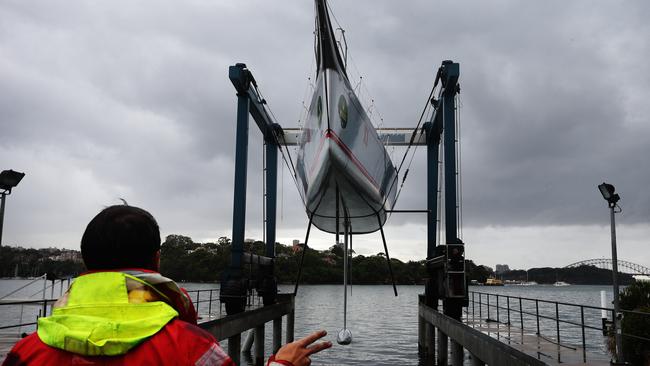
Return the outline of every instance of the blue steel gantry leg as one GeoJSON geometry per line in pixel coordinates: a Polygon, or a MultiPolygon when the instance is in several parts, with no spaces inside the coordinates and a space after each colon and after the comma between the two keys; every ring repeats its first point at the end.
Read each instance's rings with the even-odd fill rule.
{"type": "Polygon", "coordinates": [[[457,237],[458,226],[457,221],[457,214],[456,163],[456,151],[455,100],[459,70],[459,65],[450,61],[444,61],[442,67],[441,78],[444,90],[442,95],[441,102],[443,125],[444,142],[445,192],[445,224],[446,244],[453,243],[459,240],[457,237]]]}
{"type": "Polygon", "coordinates": [[[276,228],[277,188],[277,175],[278,153],[278,146],[272,138],[267,138],[266,143],[266,229],[266,248],[265,255],[270,258],[275,258],[275,253],[276,228]]]}
{"type": "Polygon", "coordinates": [[[458,92],[459,64],[444,60],[438,72],[437,81],[441,81],[442,87],[438,100],[432,100],[436,110],[431,120],[424,125],[427,141],[427,206],[428,210],[427,231],[427,270],[429,277],[425,287],[425,300],[428,306],[437,308],[438,299],[443,299],[444,314],[459,320],[462,314],[462,307],[466,300],[466,287],[463,243],[458,237],[456,172],[457,166],[456,155],[455,97],[458,92]],[[438,166],[439,150],[441,141],[444,145],[444,150],[445,234],[445,245],[436,246],[437,207],[438,203],[437,196],[439,188],[438,175],[438,166]]]}
{"type": "Polygon", "coordinates": [[[434,118],[434,121],[425,123],[423,127],[426,133],[427,151],[427,253],[427,267],[428,277],[425,284],[425,301],[426,305],[434,309],[438,308],[438,300],[441,296],[439,289],[439,274],[432,262],[434,258],[438,256],[436,249],[437,244],[436,240],[437,224],[438,219],[437,214],[439,183],[438,178],[439,168],[438,164],[442,126],[441,118],[434,118]]]}
{"type": "Polygon", "coordinates": [[[443,302],[443,310],[445,314],[460,321],[462,314],[462,307],[466,299],[466,288],[464,254],[464,244],[458,237],[458,228],[457,215],[458,211],[456,182],[457,176],[456,143],[455,96],[459,91],[458,83],[459,75],[459,64],[451,61],[443,61],[440,74],[443,91],[440,102],[441,104],[443,125],[445,184],[445,228],[446,244],[445,253],[446,257],[445,266],[445,298],[443,302]]]}
{"type": "Polygon", "coordinates": [[[278,146],[273,130],[269,129],[266,134],[265,138],[266,146],[265,150],[266,162],[265,161],[266,169],[266,185],[265,189],[266,193],[266,214],[265,221],[266,239],[265,256],[272,259],[268,265],[260,266],[260,277],[257,286],[258,295],[262,296],[264,305],[270,305],[275,303],[277,292],[277,281],[274,275],[275,244],[276,236],[277,180],[278,146]]]}
{"type": "Polygon", "coordinates": [[[247,171],[248,139],[249,121],[249,106],[250,102],[248,94],[243,92],[251,84],[247,73],[242,73],[237,80],[240,82],[237,95],[238,102],[237,111],[237,118],[235,164],[234,198],[233,209],[233,222],[231,266],[222,274],[221,283],[220,299],[226,306],[228,315],[244,311],[246,296],[246,284],[242,275],[242,261],[245,230],[247,171]]]}
{"type": "Polygon", "coordinates": [[[243,261],[243,249],[245,229],[248,143],[249,123],[249,115],[251,115],[262,133],[266,143],[266,205],[267,209],[265,230],[267,241],[265,245],[265,256],[250,255],[246,257],[248,263],[256,263],[259,267],[259,275],[256,285],[259,294],[263,299],[265,306],[274,303],[277,295],[277,282],[274,276],[274,267],[276,228],[277,165],[279,144],[278,137],[283,134],[281,126],[274,122],[265,106],[266,102],[259,94],[256,82],[252,74],[242,62],[229,68],[229,77],[237,92],[238,99],[236,140],[232,248],[231,264],[221,276],[220,301],[225,304],[228,315],[244,311],[246,295],[252,281],[244,277],[242,269],[243,261]]]}

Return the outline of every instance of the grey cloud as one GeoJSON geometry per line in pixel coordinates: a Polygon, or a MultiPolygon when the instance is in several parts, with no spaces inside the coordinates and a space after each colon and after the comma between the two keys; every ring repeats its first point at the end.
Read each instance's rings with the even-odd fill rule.
{"type": "MultiPolygon", "coordinates": [[[[237,62],[248,63],[277,119],[286,127],[297,127],[313,58],[313,5],[310,1],[181,3],[163,0],[150,5],[128,2],[99,3],[8,1],[0,11],[0,161],[2,169],[26,170],[27,177],[11,198],[4,234],[14,242],[44,245],[43,237],[55,237],[58,245],[75,246],[85,222],[103,205],[124,195],[129,202],[151,208],[166,233],[182,233],[207,239],[230,234],[233,180],[236,97],[227,75],[227,67],[237,62]],[[68,169],[72,183],[50,177],[56,169],[68,169]],[[33,226],[42,228],[37,237],[33,226]]],[[[594,186],[604,180],[612,181],[622,194],[623,222],[647,224],[650,219],[650,170],[645,158],[650,152],[648,89],[649,82],[647,4],[639,0],[622,5],[612,2],[455,2],[331,1],[331,7],[347,34],[355,84],[360,72],[387,126],[412,127],[416,123],[440,62],[450,58],[461,63],[464,222],[468,228],[591,225],[603,224],[604,204],[594,186]]],[[[249,149],[248,222],[251,235],[261,228],[261,139],[252,120],[249,149]]],[[[400,208],[421,208],[425,189],[424,148],[420,148],[399,201],[400,208]]],[[[303,231],[307,222],[289,173],[285,168],[282,228],[290,233],[303,231]]],[[[421,216],[392,216],[390,225],[424,224],[421,216]]]]}

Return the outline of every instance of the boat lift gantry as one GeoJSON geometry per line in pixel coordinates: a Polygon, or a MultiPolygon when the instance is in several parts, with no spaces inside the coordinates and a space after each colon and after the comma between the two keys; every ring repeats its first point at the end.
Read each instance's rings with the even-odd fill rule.
{"type": "Polygon", "coordinates": [[[277,282],[274,276],[274,260],[275,254],[277,190],[277,159],[280,146],[278,138],[283,132],[279,124],[273,122],[265,106],[266,102],[257,91],[257,84],[252,74],[242,62],[229,67],[229,77],[237,92],[237,115],[233,223],[231,264],[224,272],[221,277],[220,302],[225,303],[227,315],[242,312],[245,307],[247,293],[251,282],[244,278],[242,268],[245,261],[260,264],[261,278],[256,285],[258,293],[262,296],[264,305],[274,304],[277,293],[277,282]],[[266,211],[265,224],[265,256],[244,255],[243,249],[245,230],[248,150],[249,114],[252,116],[263,135],[266,147],[265,154],[266,211]]]}
{"type": "MultiPolygon", "coordinates": [[[[220,301],[226,305],[227,315],[244,311],[246,294],[252,283],[244,278],[242,267],[246,262],[259,264],[261,273],[256,285],[265,305],[273,304],[277,295],[277,282],[274,275],[275,240],[276,236],[277,178],[278,150],[283,146],[298,146],[300,129],[284,129],[272,119],[266,107],[266,103],[257,90],[257,84],[252,74],[245,64],[239,63],[229,68],[229,77],[237,92],[237,119],[233,216],[232,253],[231,264],[221,276],[220,301]],[[252,116],[263,135],[265,143],[265,192],[266,215],[265,220],[266,245],[265,256],[245,255],[243,250],[245,227],[249,116],[252,116]]],[[[425,286],[426,304],[436,310],[439,298],[443,300],[443,308],[446,315],[459,320],[462,313],[462,307],[467,301],[467,283],[465,273],[464,244],[458,237],[456,175],[457,177],[455,99],[459,91],[459,64],[452,61],[443,61],[436,76],[436,84],[440,82],[442,87],[438,96],[430,101],[435,109],[430,119],[421,129],[399,128],[383,128],[377,130],[380,139],[386,146],[399,146],[420,145],[427,147],[427,210],[405,210],[401,212],[427,212],[427,271],[429,276],[425,286]],[[441,143],[444,147],[444,162],[445,244],[438,246],[436,242],[438,194],[439,189],[438,174],[439,154],[441,143]]],[[[397,214],[401,210],[392,210],[397,214]]]]}

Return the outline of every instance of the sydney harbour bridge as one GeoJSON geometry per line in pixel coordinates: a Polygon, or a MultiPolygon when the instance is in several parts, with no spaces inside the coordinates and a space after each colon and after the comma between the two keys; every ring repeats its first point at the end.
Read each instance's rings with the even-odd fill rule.
{"type": "MultiPolygon", "coordinates": [[[[650,268],[642,265],[619,259],[617,262],[618,264],[618,270],[620,273],[624,273],[632,275],[646,275],[650,276],[650,268]]],[[[567,268],[573,268],[582,266],[586,265],[593,266],[604,269],[612,269],[612,265],[613,261],[611,259],[603,258],[596,258],[594,259],[589,259],[573,263],[564,267],[567,268]]]]}

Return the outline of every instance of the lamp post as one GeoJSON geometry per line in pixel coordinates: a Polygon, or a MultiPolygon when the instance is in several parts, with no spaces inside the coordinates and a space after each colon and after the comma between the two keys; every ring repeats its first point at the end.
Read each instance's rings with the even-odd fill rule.
{"type": "Polygon", "coordinates": [[[5,201],[7,195],[11,194],[12,188],[16,187],[20,181],[21,181],[25,174],[11,170],[5,170],[0,173],[0,246],[2,246],[3,220],[4,219],[5,201]]]}
{"type": "Polygon", "coordinates": [[[604,199],[608,202],[608,206],[610,209],[611,231],[612,263],[612,268],[614,299],[614,314],[613,325],[615,334],[616,350],[616,364],[624,364],[624,360],[622,350],[622,337],[620,319],[619,297],[618,274],[616,241],[615,218],[615,213],[620,212],[614,209],[618,207],[617,203],[620,199],[619,195],[615,193],[615,187],[612,185],[604,182],[597,186],[604,199]]]}

